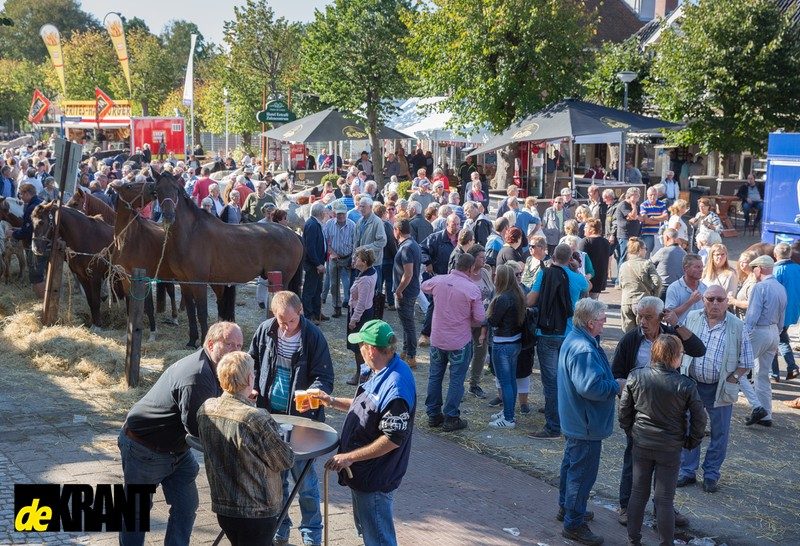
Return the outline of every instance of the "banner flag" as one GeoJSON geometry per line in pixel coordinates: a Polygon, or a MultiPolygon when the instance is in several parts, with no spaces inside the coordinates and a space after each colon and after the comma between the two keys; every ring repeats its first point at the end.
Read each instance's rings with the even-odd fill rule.
{"type": "Polygon", "coordinates": [[[43,119],[51,105],[51,101],[46,98],[39,89],[35,89],[29,114],[28,119],[32,124],[37,124],[43,119]]]}
{"type": "Polygon", "coordinates": [[[107,94],[97,87],[95,88],[96,102],[96,119],[98,123],[111,111],[116,104],[107,94]]]}
{"type": "Polygon", "coordinates": [[[191,45],[184,86],[183,102],[186,106],[193,104],[193,60],[197,37],[197,34],[191,34],[191,45]]]}
{"type": "Polygon", "coordinates": [[[63,94],[66,95],[65,76],[60,34],[57,28],[51,24],[46,24],[41,27],[39,33],[45,44],[57,75],[59,79],[63,94]]]}
{"type": "Polygon", "coordinates": [[[110,13],[104,18],[104,23],[110,37],[127,83],[129,90],[129,94],[132,94],[132,89],[130,71],[129,60],[123,23],[119,15],[115,13],[110,13]]]}

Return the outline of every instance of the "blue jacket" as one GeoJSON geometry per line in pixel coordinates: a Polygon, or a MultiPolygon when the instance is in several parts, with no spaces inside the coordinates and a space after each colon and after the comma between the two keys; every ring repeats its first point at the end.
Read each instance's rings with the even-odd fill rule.
{"type": "Polygon", "coordinates": [[[326,246],[321,224],[316,218],[311,217],[306,221],[303,231],[303,240],[305,247],[305,262],[309,265],[315,267],[326,264],[326,246]]]}
{"type": "Polygon", "coordinates": [[[774,277],[786,288],[787,298],[787,304],[785,312],[784,327],[788,327],[797,323],[800,318],[800,264],[797,264],[790,260],[781,260],[776,263],[774,270],[774,277]]]}
{"type": "Polygon", "coordinates": [[[619,385],[613,377],[612,370],[604,351],[597,340],[591,337],[587,331],[575,325],[566,337],[560,350],[558,366],[558,407],[562,433],[568,437],[580,440],[602,440],[612,435],[615,413],[615,398],[620,391],[619,385]]]}
{"type": "Polygon", "coordinates": [[[445,229],[435,232],[430,235],[421,243],[422,255],[422,263],[425,265],[431,265],[434,273],[439,275],[448,273],[448,267],[450,256],[455,247],[445,229]]]}

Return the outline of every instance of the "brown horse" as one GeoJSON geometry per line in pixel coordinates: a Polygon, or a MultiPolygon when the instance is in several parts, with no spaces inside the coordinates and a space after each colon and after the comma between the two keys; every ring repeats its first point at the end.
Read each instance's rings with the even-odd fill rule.
{"type": "Polygon", "coordinates": [[[0,221],[3,220],[7,221],[11,226],[17,228],[22,226],[22,219],[25,205],[23,201],[13,198],[0,197],[0,221]]]}
{"type": "Polygon", "coordinates": [[[103,220],[108,224],[114,226],[116,219],[116,213],[113,208],[104,201],[89,192],[78,186],[74,194],[66,204],[69,207],[77,209],[89,216],[101,215],[103,220]]]}
{"type": "MultiPolygon", "coordinates": [[[[166,258],[161,262],[162,249],[165,239],[165,231],[157,224],[140,216],[139,211],[152,199],[145,196],[145,184],[141,182],[132,182],[114,181],[111,185],[118,195],[116,207],[117,219],[114,228],[115,249],[112,260],[116,265],[120,265],[130,274],[134,268],[144,268],[148,277],[172,280],[179,280],[178,276],[166,258]]],[[[208,327],[206,300],[207,296],[205,285],[189,285],[180,283],[183,300],[186,302],[186,307],[189,325],[189,341],[186,347],[195,348],[199,341],[204,340],[208,327]],[[198,333],[198,321],[201,325],[198,333]]],[[[221,293],[221,288],[218,293],[218,298],[221,293]]]]}
{"type": "MultiPolygon", "coordinates": [[[[105,222],[113,227],[115,224],[117,215],[115,210],[103,200],[78,186],[75,193],[66,204],[69,207],[77,209],[89,216],[100,215],[105,222]]],[[[161,313],[165,312],[166,302],[166,297],[169,296],[171,305],[171,320],[165,321],[172,324],[177,324],[178,313],[174,287],[173,283],[162,283],[157,283],[156,306],[156,312],[161,313]]]]}
{"type": "MultiPolygon", "coordinates": [[[[767,255],[774,258],[774,244],[760,242],[752,245],[747,248],[746,251],[754,252],[758,255],[767,255]]],[[[800,264],[800,239],[792,244],[792,254],[791,258],[793,262],[800,264]]]]}
{"type": "MultiPolygon", "coordinates": [[[[90,311],[93,328],[100,328],[101,287],[108,270],[108,262],[101,257],[88,256],[83,254],[97,255],[113,242],[113,228],[98,217],[90,217],[72,208],[62,207],[59,234],[69,249],[80,254],[67,253],[67,262],[70,269],[76,276],[83,289],[90,311]]],[[[56,202],[37,205],[32,214],[34,232],[32,244],[34,254],[43,255],[48,253],[55,222],[56,202]]],[[[113,288],[116,294],[121,297],[123,293],[122,286],[118,284],[113,288]]]]}
{"type": "MultiPolygon", "coordinates": [[[[170,173],[154,174],[154,183],[148,183],[149,193],[159,202],[167,235],[165,261],[169,261],[181,279],[206,281],[210,283],[247,283],[259,275],[266,280],[268,271],[280,271],[287,283],[298,272],[304,250],[301,239],[287,227],[274,223],[251,223],[236,225],[227,224],[199,208],[170,173]]],[[[233,321],[235,302],[226,299],[223,303],[221,317],[233,321]]]]}

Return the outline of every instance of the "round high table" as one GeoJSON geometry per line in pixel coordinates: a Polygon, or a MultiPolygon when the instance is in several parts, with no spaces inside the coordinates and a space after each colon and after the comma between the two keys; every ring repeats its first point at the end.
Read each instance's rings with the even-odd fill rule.
{"type": "MultiPolygon", "coordinates": [[[[298,416],[272,414],[273,419],[280,425],[288,424],[292,426],[289,443],[294,455],[296,462],[303,461],[302,470],[282,508],[277,520],[276,531],[280,526],[288,512],[290,506],[311,467],[315,458],[331,452],[337,448],[339,443],[339,436],[335,429],[326,424],[298,416]]],[[[199,438],[187,434],[186,440],[189,446],[202,452],[203,448],[199,438]]],[[[212,546],[218,545],[225,534],[221,531],[212,546]]]]}

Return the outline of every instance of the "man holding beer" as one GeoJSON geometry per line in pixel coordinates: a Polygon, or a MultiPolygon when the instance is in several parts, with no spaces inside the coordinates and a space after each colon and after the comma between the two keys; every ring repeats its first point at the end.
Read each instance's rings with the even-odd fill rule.
{"type": "MultiPolygon", "coordinates": [[[[298,415],[319,421],[324,421],[324,408],[312,408],[306,392],[310,389],[319,389],[329,394],[333,390],[334,372],[328,345],[320,329],[304,316],[302,304],[295,292],[281,291],[273,296],[270,307],[274,317],[263,322],[257,329],[252,340],[249,351],[255,362],[255,385],[254,394],[258,406],[266,408],[270,413],[298,415]],[[294,396],[301,391],[297,401],[294,396]]],[[[322,543],[322,519],[317,475],[312,464],[301,486],[298,495],[302,519],[299,528],[304,545],[316,545],[322,543]]],[[[276,533],[274,543],[278,545],[287,545],[292,522],[287,515],[276,533]]],[[[283,477],[284,502],[288,497],[289,489],[288,472],[283,477]]],[[[301,464],[296,464],[291,470],[293,480],[297,480],[302,472],[301,464]]]]}
{"type": "Polygon", "coordinates": [[[416,390],[414,377],[408,365],[399,358],[395,351],[396,338],[389,324],[380,320],[370,320],[359,331],[348,336],[350,343],[359,344],[361,353],[372,372],[368,380],[359,386],[354,399],[334,397],[322,392],[310,396],[335,409],[348,412],[342,429],[339,453],[325,463],[326,468],[340,472],[339,483],[351,487],[355,525],[365,545],[397,545],[393,520],[393,493],[399,486],[407,468],[416,408],[416,390]],[[351,469],[352,476],[340,471],[351,469]]]}

